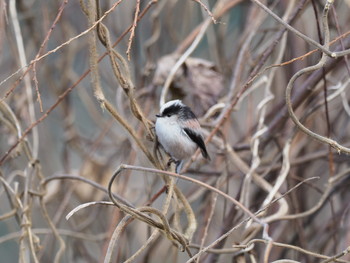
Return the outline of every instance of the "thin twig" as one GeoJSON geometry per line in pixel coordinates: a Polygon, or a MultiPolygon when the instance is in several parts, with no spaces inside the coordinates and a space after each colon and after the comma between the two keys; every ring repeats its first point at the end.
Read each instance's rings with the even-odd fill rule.
{"type": "MultiPolygon", "coordinates": [[[[345,153],[350,154],[350,148],[345,147],[334,140],[320,135],[312,131],[307,128],[302,124],[300,122],[294,113],[292,106],[291,97],[292,89],[297,78],[304,74],[314,71],[323,67],[328,59],[325,52],[322,56],[319,62],[315,65],[304,68],[299,71],[293,75],[288,84],[286,90],[286,95],[285,93],[286,98],[287,108],[290,116],[293,121],[299,129],[314,139],[318,141],[329,145],[338,151],[338,153],[342,152],[345,153]]],[[[323,28],[325,36],[325,46],[329,48],[329,36],[328,17],[328,13],[331,3],[328,1],[325,6],[324,11],[323,18],[322,16],[323,22],[323,28]]]]}
{"type": "MultiPolygon", "coordinates": [[[[90,69],[83,73],[77,82],[76,82],[62,93],[58,97],[55,103],[38,119],[34,122],[23,132],[21,137],[16,141],[0,159],[0,167],[9,156],[12,151],[18,146],[18,144],[22,142],[30,132],[31,130],[48,117],[48,116],[65,98],[90,72],[90,69]]],[[[140,15],[139,20],[146,14],[149,9],[157,0],[152,0],[140,15]]],[[[119,43],[124,36],[128,33],[131,28],[131,26],[127,29],[123,33],[116,41],[113,45],[113,47],[119,43]]],[[[15,84],[10,90],[6,92],[5,96],[1,100],[6,99],[12,92],[16,86],[15,84]]],[[[105,17],[106,13],[93,25],[97,25],[99,21],[102,21],[105,17]]],[[[99,63],[108,53],[106,52],[98,59],[99,63]]],[[[85,34],[94,28],[91,28],[83,32],[85,34]]],[[[43,57],[39,57],[35,62],[39,61],[43,57]]],[[[44,56],[50,55],[47,52],[44,56]]],[[[111,13],[113,7],[110,10],[111,13]]],[[[116,7],[116,3],[114,7],[116,7]]]]}

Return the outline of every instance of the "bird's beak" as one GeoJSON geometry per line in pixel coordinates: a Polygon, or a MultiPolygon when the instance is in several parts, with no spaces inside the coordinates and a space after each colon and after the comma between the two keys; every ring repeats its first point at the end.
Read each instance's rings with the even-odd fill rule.
{"type": "Polygon", "coordinates": [[[160,114],[157,114],[155,115],[157,118],[162,117],[160,114]]]}

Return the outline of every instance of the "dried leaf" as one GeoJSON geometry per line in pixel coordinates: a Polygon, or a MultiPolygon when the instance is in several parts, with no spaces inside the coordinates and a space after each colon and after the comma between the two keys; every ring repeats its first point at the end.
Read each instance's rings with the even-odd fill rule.
{"type": "Polygon", "coordinates": [[[210,107],[215,104],[218,100],[219,96],[223,89],[223,77],[221,73],[217,72],[215,65],[211,62],[207,61],[203,59],[194,58],[190,58],[186,60],[185,64],[187,68],[187,77],[188,85],[184,85],[187,95],[184,100],[186,104],[186,100],[187,101],[191,102],[196,113],[201,115],[210,107]]]}
{"type": "MultiPolygon", "coordinates": [[[[203,59],[195,58],[188,58],[176,73],[170,88],[171,93],[170,98],[180,98],[188,105],[192,108],[197,115],[203,115],[208,108],[214,105],[223,89],[223,75],[217,71],[214,64],[211,62],[203,59]]],[[[157,67],[153,81],[153,85],[163,86],[172,68],[180,56],[173,54],[173,55],[163,56],[158,62],[157,67]]]]}

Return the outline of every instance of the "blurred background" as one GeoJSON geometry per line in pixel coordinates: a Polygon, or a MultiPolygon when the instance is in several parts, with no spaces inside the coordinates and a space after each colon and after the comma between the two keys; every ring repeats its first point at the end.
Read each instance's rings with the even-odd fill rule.
{"type": "MultiPolygon", "coordinates": [[[[182,1],[170,0],[84,1],[0,0],[0,196],[0,262],[104,262],[114,229],[126,215],[115,206],[96,204],[80,210],[67,221],[65,216],[77,206],[88,202],[109,200],[106,190],[111,177],[120,164],[127,164],[155,168],[154,164],[126,129],[96,97],[96,84],[150,153],[154,155],[154,137],[149,129],[159,109],[162,100],[180,99],[194,110],[203,128],[211,161],[207,162],[200,157],[186,163],[183,174],[211,185],[239,201],[253,214],[262,209],[258,217],[269,225],[268,233],[274,242],[268,246],[260,225],[245,219],[248,215],[230,201],[194,183],[178,180],[177,185],[191,206],[198,225],[186,252],[181,252],[163,232],[148,244],[148,239],[155,229],[138,219],[128,222],[113,246],[112,262],[186,262],[208,245],[213,249],[198,255],[195,262],[271,262],[282,259],[300,262],[350,262],[350,257],[345,250],[350,243],[349,190],[349,156],[313,139],[299,130],[289,117],[286,105],[285,92],[289,81],[296,72],[318,62],[322,54],[310,42],[287,30],[253,1],[225,0],[182,1]],[[98,18],[96,9],[105,17],[102,21],[108,30],[110,41],[113,45],[122,76],[117,76],[104,44],[91,26],[98,18]],[[147,125],[136,116],[131,99],[135,99],[139,109],[149,121],[147,125]],[[127,261],[144,245],[144,249],[135,258],[127,261]],[[125,78],[132,91],[126,89],[125,78]]],[[[306,127],[319,134],[333,139],[346,148],[350,146],[349,65],[347,55],[336,59],[329,58],[323,66],[298,78],[293,85],[292,94],[293,107],[298,118],[306,127]]],[[[322,14],[326,0],[272,0],[259,1],[297,30],[322,45],[325,38],[322,14]]],[[[134,206],[141,207],[147,204],[161,211],[167,195],[162,178],[154,173],[126,170],[113,182],[113,192],[134,206]]],[[[350,1],[335,1],[329,11],[330,51],[337,51],[350,49],[350,1]]],[[[182,234],[188,223],[188,215],[178,207],[178,201],[174,198],[165,218],[182,234]]],[[[168,160],[162,152],[163,162],[168,160]]]]}

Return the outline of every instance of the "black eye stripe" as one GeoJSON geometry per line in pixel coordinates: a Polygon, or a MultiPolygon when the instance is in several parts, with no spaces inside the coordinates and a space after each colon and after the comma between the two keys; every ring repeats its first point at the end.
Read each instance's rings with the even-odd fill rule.
{"type": "Polygon", "coordinates": [[[182,107],[180,105],[176,104],[170,106],[166,108],[165,108],[162,114],[163,116],[167,116],[177,114],[179,113],[182,107]]]}
{"type": "Polygon", "coordinates": [[[181,117],[179,118],[188,119],[196,119],[196,117],[195,115],[188,106],[176,104],[174,104],[164,109],[161,115],[164,117],[166,117],[164,116],[170,117],[173,115],[177,114],[181,117]]]}

